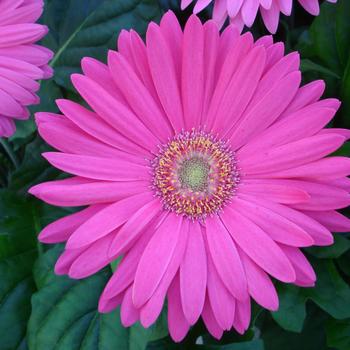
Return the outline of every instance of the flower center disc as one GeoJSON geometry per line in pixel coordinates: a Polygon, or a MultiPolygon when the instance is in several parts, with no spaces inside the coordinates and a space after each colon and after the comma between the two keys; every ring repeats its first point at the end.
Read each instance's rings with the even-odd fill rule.
{"type": "Polygon", "coordinates": [[[224,141],[218,140],[211,135],[201,131],[192,130],[191,132],[183,132],[179,134],[166,144],[161,146],[161,150],[152,162],[153,174],[153,185],[156,193],[161,199],[166,209],[193,219],[202,219],[221,210],[233,194],[239,181],[239,175],[233,153],[224,141]]]}
{"type": "Polygon", "coordinates": [[[207,187],[208,183],[208,179],[210,168],[209,164],[200,158],[190,158],[192,159],[185,160],[182,164],[179,170],[179,176],[180,182],[183,188],[185,188],[194,192],[201,191],[205,191],[207,187]]]}

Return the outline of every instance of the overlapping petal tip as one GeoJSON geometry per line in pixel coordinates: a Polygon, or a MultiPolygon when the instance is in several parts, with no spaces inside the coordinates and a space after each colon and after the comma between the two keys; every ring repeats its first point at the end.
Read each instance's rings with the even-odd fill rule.
{"type": "Polygon", "coordinates": [[[39,85],[35,80],[47,79],[51,77],[53,73],[53,69],[47,65],[54,54],[48,49],[35,44],[48,33],[48,28],[44,25],[35,23],[42,14],[44,4],[42,0],[28,1],[15,1],[3,0],[0,5],[0,30],[1,34],[0,45],[0,137],[10,137],[15,131],[15,119],[24,120],[29,117],[28,106],[39,103],[39,98],[35,93],[39,89],[39,85]]]}
{"type": "MultiPolygon", "coordinates": [[[[99,312],[109,312],[120,305],[122,322],[126,327],[138,321],[147,328],[157,320],[167,299],[169,332],[175,341],[181,341],[198,318],[202,318],[209,332],[216,338],[232,328],[243,334],[250,326],[251,298],[266,309],[277,310],[279,302],[272,278],[304,287],[314,286],[317,277],[302,251],[303,247],[330,245],[333,241],[332,233],[349,231],[350,221],[336,211],[350,204],[349,158],[331,155],[350,137],[348,130],[326,128],[341,104],[335,99],[320,99],[325,87],[321,80],[302,86],[298,53],[284,54],[284,44],[274,43],[270,35],[255,41],[250,33],[242,35],[231,25],[221,35],[218,26],[211,21],[204,24],[193,14],[182,31],[174,14],[168,11],[159,24],[151,23],[144,42],[134,31],[123,31],[118,41],[118,51],[109,51],[107,65],[87,57],[82,62],[84,74],[71,76],[73,83],[89,107],[84,107],[72,101],[60,99],[56,102],[62,114],[38,113],[36,119],[40,135],[57,150],[43,155],[55,167],[71,175],[68,179],[47,182],[33,187],[29,192],[52,205],[86,208],[50,224],[40,233],[39,238],[44,243],[66,242],[65,250],[57,262],[55,272],[83,279],[121,257],[119,265],[102,293],[99,304],[99,312]]],[[[268,1],[260,2],[266,8],[270,6],[268,1]]],[[[239,10],[231,6],[231,14],[239,10]]]]}
{"type": "MultiPolygon", "coordinates": [[[[196,14],[212,3],[214,4],[213,9],[213,18],[221,27],[229,17],[231,23],[241,31],[244,26],[251,27],[253,24],[259,12],[260,12],[265,25],[269,32],[273,34],[277,31],[280,15],[280,13],[287,16],[291,15],[293,7],[293,0],[181,0],[181,9],[183,10],[188,7],[191,3],[195,3],[192,12],[196,14]]],[[[312,15],[318,16],[320,12],[320,0],[298,0],[300,5],[308,12],[312,15]]],[[[331,3],[336,3],[338,0],[326,0],[331,3]]]]}

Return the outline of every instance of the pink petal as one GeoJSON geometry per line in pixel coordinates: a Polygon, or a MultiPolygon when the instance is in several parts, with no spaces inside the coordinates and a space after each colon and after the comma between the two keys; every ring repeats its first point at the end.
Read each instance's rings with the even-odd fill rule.
{"type": "Polygon", "coordinates": [[[305,247],[313,245],[314,241],[308,233],[291,221],[269,209],[241,199],[240,198],[236,198],[233,204],[234,208],[251,220],[257,225],[275,241],[289,245],[299,247],[305,247]]]}
{"type": "MultiPolygon", "coordinates": [[[[215,87],[214,88],[213,95],[209,107],[206,118],[204,121],[208,126],[209,128],[213,125],[224,96],[227,90],[233,75],[245,55],[247,55],[253,44],[253,38],[250,32],[233,41],[232,46],[227,54],[225,59],[222,64],[218,79],[215,87]]],[[[222,43],[223,36],[219,37],[222,43]]],[[[218,55],[217,59],[218,61],[221,55],[218,55]]],[[[220,65],[217,63],[218,67],[220,65]]]]}
{"type": "Polygon", "coordinates": [[[184,125],[184,120],[182,110],[182,105],[179,88],[179,83],[176,77],[176,73],[174,61],[169,48],[168,44],[159,28],[152,22],[147,29],[147,52],[149,64],[154,83],[160,100],[165,111],[175,131],[180,132],[184,125]]]}
{"type": "Polygon", "coordinates": [[[305,214],[311,217],[317,221],[322,225],[332,232],[349,232],[350,230],[350,219],[343,215],[335,211],[303,211],[305,214]]]}
{"type": "Polygon", "coordinates": [[[91,156],[79,155],[55,152],[48,152],[41,154],[55,167],[69,173],[80,176],[93,179],[111,181],[127,181],[148,180],[147,167],[127,161],[110,158],[104,158],[91,156]]]}
{"type": "Polygon", "coordinates": [[[315,16],[318,16],[320,11],[319,2],[318,0],[299,0],[299,2],[305,9],[307,11],[311,14],[315,16]]]}
{"type": "Polygon", "coordinates": [[[272,173],[264,176],[271,178],[307,178],[325,180],[332,180],[336,179],[350,175],[350,159],[345,157],[330,157],[328,158],[324,158],[314,162],[303,165],[299,167],[289,169],[282,171],[272,173]]]}
{"type": "Polygon", "coordinates": [[[260,184],[257,179],[256,181],[252,180],[246,180],[239,185],[239,193],[252,195],[257,196],[263,195],[265,199],[280,203],[286,204],[290,204],[307,202],[310,198],[309,194],[305,191],[295,186],[291,186],[280,184],[268,183],[262,179],[260,184]]]}
{"type": "Polygon", "coordinates": [[[323,93],[325,89],[325,82],[321,80],[317,80],[307,84],[300,88],[291,104],[289,105],[284,114],[286,116],[289,114],[299,110],[306,106],[315,102],[319,100],[323,93]]]}
{"type": "Polygon", "coordinates": [[[209,250],[215,267],[224,284],[234,297],[240,300],[243,300],[247,298],[247,283],[243,267],[235,244],[219,218],[215,216],[211,218],[206,218],[205,224],[206,228],[206,234],[209,250]]]}
{"type": "Polygon", "coordinates": [[[85,246],[101,238],[116,229],[128,220],[134,212],[152,200],[152,195],[146,192],[144,193],[129,197],[107,206],[82,224],[71,236],[67,242],[67,248],[73,249],[85,246]]]}
{"type": "Polygon", "coordinates": [[[239,195],[248,201],[256,203],[261,206],[269,209],[291,221],[306,231],[314,240],[316,245],[328,245],[333,243],[333,237],[329,231],[323,226],[308,216],[299,211],[293,209],[286,206],[271,202],[264,199],[253,196],[239,195]]]}
{"type": "Polygon", "coordinates": [[[144,247],[147,245],[154,233],[155,228],[158,220],[147,227],[143,232],[139,239],[135,243],[132,247],[123,257],[117,268],[108,282],[102,294],[103,299],[111,299],[121,293],[133,282],[137,267],[144,250],[144,247]]]}
{"type": "Polygon", "coordinates": [[[200,122],[203,104],[204,67],[204,32],[203,27],[198,17],[195,16],[191,16],[186,25],[184,30],[183,45],[182,68],[181,86],[185,125],[189,130],[193,127],[198,127],[200,122]]]}
{"type": "Polygon", "coordinates": [[[268,9],[261,8],[260,10],[264,23],[269,31],[270,33],[275,34],[277,30],[279,21],[280,11],[280,10],[276,2],[277,1],[273,1],[270,8],[268,9]]]}
{"type": "Polygon", "coordinates": [[[262,73],[266,58],[265,49],[261,47],[254,47],[249,53],[238,67],[236,72],[233,76],[223,96],[214,119],[213,132],[224,130],[225,127],[230,127],[237,121],[248,104],[258,84],[262,73]],[[234,100],[232,100],[232,96],[236,96],[234,100]],[[228,126],[227,120],[230,121],[228,126]]]}
{"type": "Polygon", "coordinates": [[[64,115],[80,128],[97,139],[120,150],[130,153],[145,157],[148,153],[146,150],[121,135],[101,118],[97,114],[90,111],[76,103],[68,100],[59,99],[55,101],[64,115]]]}
{"type": "Polygon", "coordinates": [[[216,320],[211,307],[210,304],[208,297],[207,297],[205,301],[204,308],[203,306],[202,318],[205,324],[205,325],[209,332],[214,338],[219,339],[221,338],[223,333],[223,329],[221,328],[216,320]]]}
{"type": "Polygon", "coordinates": [[[47,203],[58,206],[78,206],[102,203],[107,203],[117,201],[132,195],[139,194],[149,190],[149,182],[147,181],[112,182],[108,181],[94,181],[83,178],[76,177],[74,178],[45,182],[35,186],[30,189],[29,192],[47,203]]]}
{"type": "Polygon", "coordinates": [[[204,25],[204,63],[205,67],[204,74],[204,90],[202,118],[200,119],[204,120],[206,116],[213,93],[215,86],[216,70],[215,70],[218,57],[218,52],[217,54],[220,39],[217,25],[212,21],[207,21],[204,25]]]}
{"type": "Polygon", "coordinates": [[[129,327],[137,321],[139,317],[139,311],[134,307],[132,299],[132,287],[129,287],[124,296],[121,306],[121,311],[120,313],[121,317],[121,321],[124,327],[129,327]]]}
{"type": "Polygon", "coordinates": [[[202,311],[205,299],[207,279],[207,263],[205,246],[200,225],[195,222],[190,224],[187,246],[180,269],[180,276],[181,298],[184,314],[189,324],[192,325],[196,323],[202,311]]]}
{"type": "Polygon", "coordinates": [[[84,278],[89,276],[97,272],[101,269],[109,264],[113,260],[108,257],[106,253],[113,239],[114,235],[110,234],[100,239],[95,242],[89,247],[74,261],[69,270],[68,274],[71,278],[78,279],[84,278]]]}
{"type": "Polygon", "coordinates": [[[69,215],[55,221],[45,227],[40,233],[38,238],[41,242],[46,243],[57,243],[66,241],[70,236],[81,224],[87,220],[97,212],[105,207],[104,205],[93,205],[78,212],[69,215]]]}
{"type": "Polygon", "coordinates": [[[287,106],[294,96],[299,86],[301,78],[300,72],[293,72],[288,75],[277,83],[254,107],[250,109],[248,113],[244,113],[241,120],[234,130],[231,136],[231,146],[233,149],[237,149],[249,140],[249,139],[263,131],[272,124],[287,106]]]}
{"type": "Polygon", "coordinates": [[[311,287],[315,285],[316,275],[312,267],[308,261],[299,249],[292,247],[281,245],[281,248],[284,252],[291,262],[296,273],[296,281],[302,284],[300,286],[306,286],[311,287]]]}
{"type": "Polygon", "coordinates": [[[235,319],[234,320],[233,326],[237,331],[238,333],[243,334],[249,327],[251,316],[251,309],[250,298],[245,301],[237,302],[236,307],[235,319]]]}
{"type": "Polygon", "coordinates": [[[257,174],[288,169],[308,163],[319,159],[338,149],[344,143],[344,137],[337,135],[316,135],[284,145],[259,152],[246,158],[240,159],[240,164],[243,173],[250,174],[257,174]],[[262,159],[264,161],[258,161],[262,159]]]}
{"type": "Polygon", "coordinates": [[[112,257],[112,256],[119,255],[125,248],[129,247],[132,242],[140,235],[142,231],[149,223],[152,220],[161,212],[162,207],[161,203],[158,198],[156,198],[145,205],[135,212],[121,228],[113,240],[112,244],[110,245],[108,255],[112,257]]]}
{"type": "Polygon", "coordinates": [[[149,243],[145,248],[144,252],[141,258],[136,272],[133,290],[133,297],[134,305],[139,308],[148,301],[155,291],[167,269],[170,262],[180,235],[182,230],[182,219],[170,213],[157,229],[149,243]],[[171,227],[171,235],[169,235],[169,230],[171,227]]]}
{"type": "Polygon", "coordinates": [[[165,297],[168,291],[170,285],[179,269],[182,260],[183,260],[188,240],[189,222],[184,221],[182,227],[181,233],[176,247],[173,255],[165,273],[164,274],[155,292],[143,307],[141,308],[140,315],[141,324],[146,328],[155,322],[162,310],[163,305],[165,297]]]}
{"type": "Polygon", "coordinates": [[[108,123],[115,127],[119,132],[139,145],[149,150],[155,149],[158,142],[158,140],[145,126],[129,109],[122,104],[99,85],[89,78],[78,74],[73,74],[71,77],[73,84],[78,91],[91,107],[108,123]],[[133,127],[129,128],[131,124],[133,127]]]}
{"type": "Polygon", "coordinates": [[[210,254],[208,254],[207,267],[208,265],[208,272],[207,279],[208,277],[207,287],[210,304],[216,319],[218,323],[223,330],[229,330],[232,326],[234,318],[235,310],[235,299],[226,288],[215,267],[210,254]]]}
{"type": "Polygon", "coordinates": [[[244,267],[247,279],[249,293],[253,297],[256,302],[265,308],[272,311],[277,311],[279,304],[278,296],[274,286],[267,274],[257,265],[240,249],[239,251],[244,267]]]}
{"type": "Polygon", "coordinates": [[[114,51],[109,51],[108,58],[108,64],[115,83],[121,90],[125,98],[135,113],[154,134],[164,142],[171,135],[172,130],[167,121],[165,116],[159,109],[157,105],[145,86],[139,79],[130,65],[120,54],[114,51]]]}
{"type": "Polygon", "coordinates": [[[168,325],[170,334],[172,338],[175,342],[180,342],[185,337],[188,332],[190,327],[186,319],[181,306],[180,285],[179,279],[178,275],[177,275],[170,287],[168,293],[168,325]]]}
{"type": "Polygon", "coordinates": [[[236,211],[232,207],[227,206],[225,211],[220,215],[224,223],[234,240],[253,261],[271,275],[276,278],[284,282],[293,282],[295,279],[295,273],[293,268],[286,256],[274,241],[263,231],[259,227],[236,211]]]}

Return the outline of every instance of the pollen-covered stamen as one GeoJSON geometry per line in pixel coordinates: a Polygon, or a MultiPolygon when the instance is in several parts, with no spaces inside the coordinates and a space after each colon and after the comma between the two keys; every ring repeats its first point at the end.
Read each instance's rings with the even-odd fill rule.
{"type": "Polygon", "coordinates": [[[162,200],[166,209],[194,219],[199,219],[220,211],[233,194],[239,181],[239,176],[234,155],[226,143],[202,131],[194,130],[190,132],[182,132],[162,147],[159,153],[152,163],[153,171],[153,183],[155,191],[162,200]]]}

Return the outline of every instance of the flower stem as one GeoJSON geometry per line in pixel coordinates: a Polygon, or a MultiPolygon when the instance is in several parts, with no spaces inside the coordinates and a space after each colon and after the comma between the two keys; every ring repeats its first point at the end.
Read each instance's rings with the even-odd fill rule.
{"type": "Polygon", "coordinates": [[[0,143],[3,147],[7,154],[10,159],[17,170],[19,167],[19,162],[17,157],[15,153],[8,142],[5,138],[0,138],[0,143]]]}

